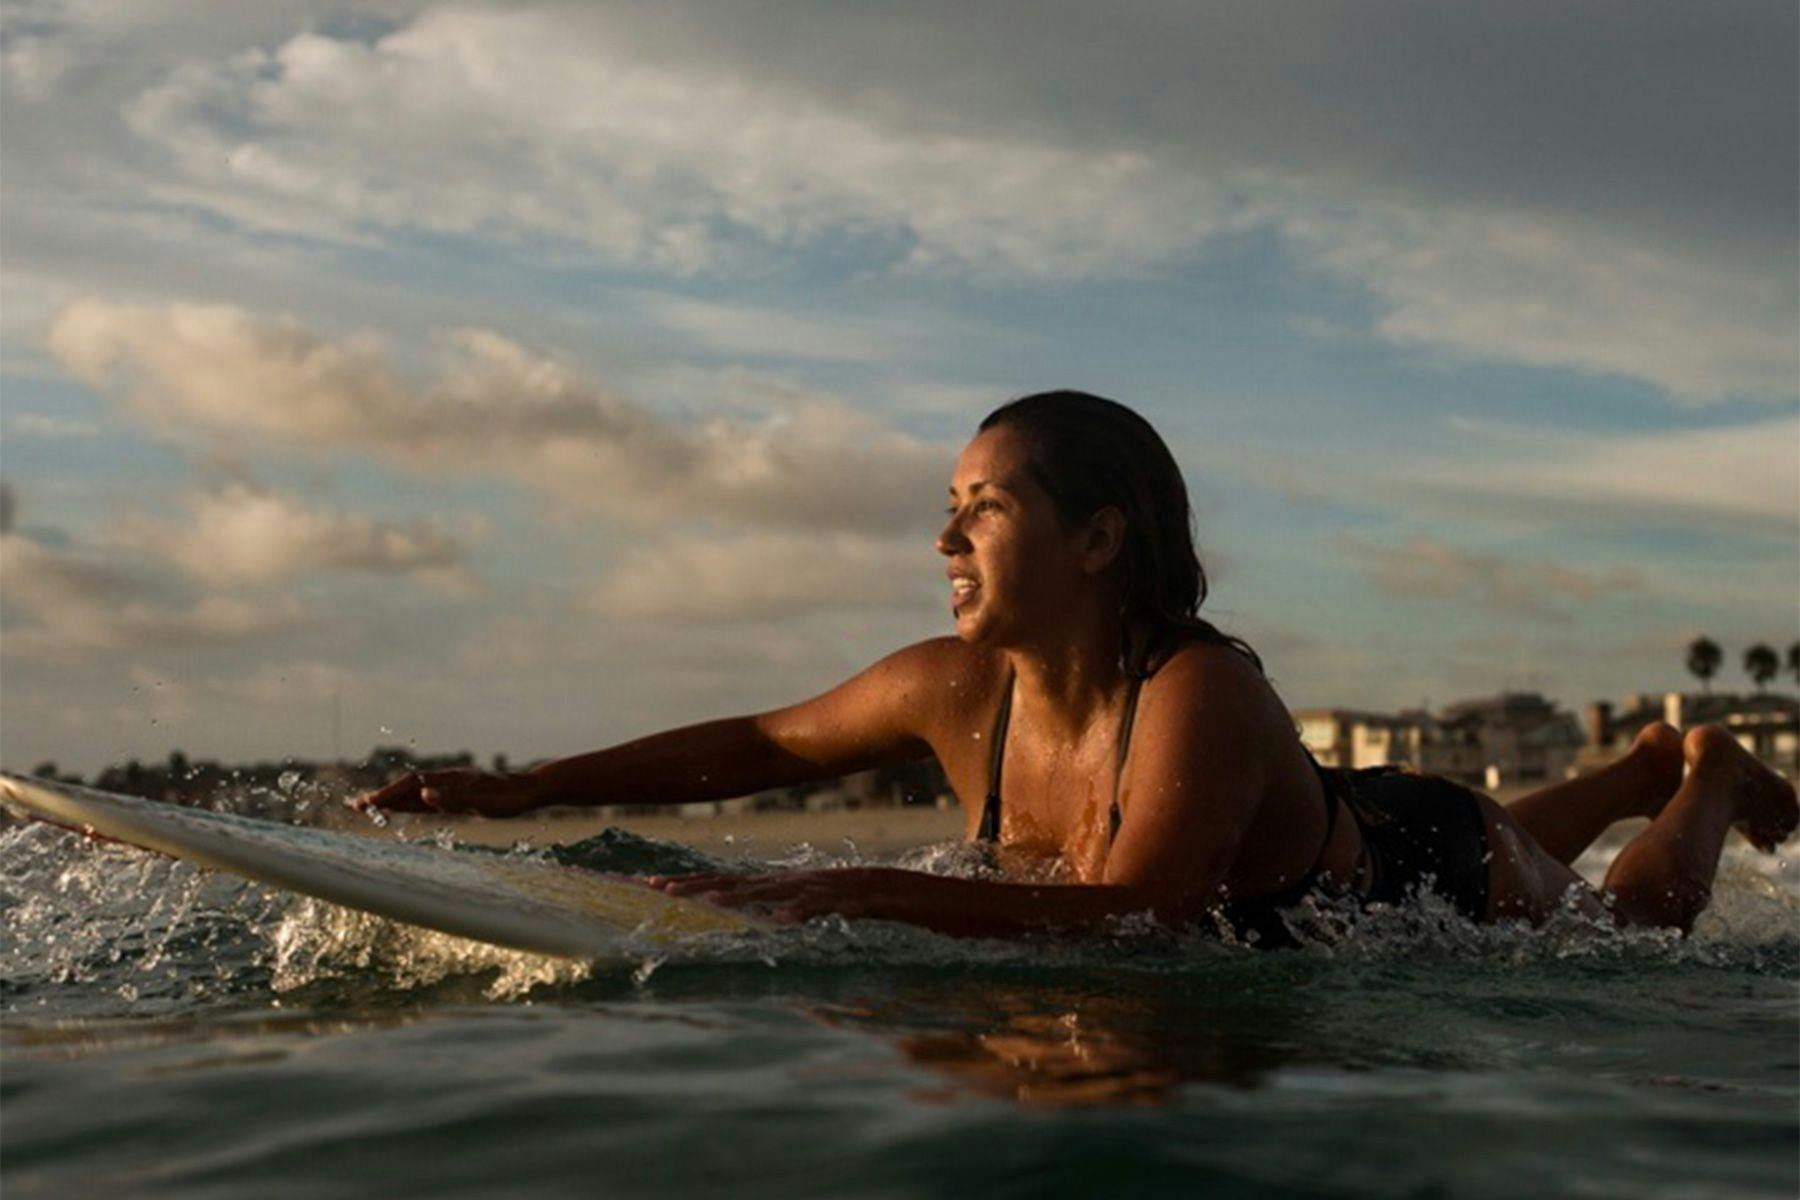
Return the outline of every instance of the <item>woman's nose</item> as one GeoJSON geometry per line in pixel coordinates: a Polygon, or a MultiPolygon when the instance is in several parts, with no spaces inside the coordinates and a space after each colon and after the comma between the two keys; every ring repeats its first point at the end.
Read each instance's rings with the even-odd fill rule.
{"type": "Polygon", "coordinates": [[[970,545],[962,530],[959,514],[952,513],[936,539],[936,548],[940,554],[951,556],[968,551],[970,545]]]}

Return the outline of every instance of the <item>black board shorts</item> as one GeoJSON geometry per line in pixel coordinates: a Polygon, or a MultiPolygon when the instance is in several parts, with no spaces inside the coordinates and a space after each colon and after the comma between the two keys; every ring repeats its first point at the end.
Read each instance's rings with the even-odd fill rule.
{"type": "Polygon", "coordinates": [[[1369,874],[1357,891],[1365,902],[1400,904],[1418,890],[1429,890],[1451,902],[1468,920],[1479,922],[1486,916],[1489,894],[1488,866],[1491,856],[1480,794],[1452,780],[1385,767],[1340,772],[1345,784],[1343,798],[1361,829],[1369,856],[1369,874]]]}
{"type": "Polygon", "coordinates": [[[1330,801],[1349,813],[1361,832],[1367,855],[1349,889],[1312,873],[1293,888],[1276,895],[1225,903],[1212,912],[1234,939],[1261,948],[1291,948],[1301,945],[1284,913],[1315,890],[1352,894],[1363,904],[1402,905],[1427,890],[1449,901],[1464,918],[1479,923],[1485,919],[1489,899],[1488,864],[1491,858],[1480,794],[1440,776],[1416,774],[1393,767],[1346,770],[1317,767],[1330,801]]]}

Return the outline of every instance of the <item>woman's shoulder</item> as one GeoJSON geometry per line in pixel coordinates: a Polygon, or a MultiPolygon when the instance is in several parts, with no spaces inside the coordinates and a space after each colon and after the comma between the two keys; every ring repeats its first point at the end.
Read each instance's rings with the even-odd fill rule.
{"type": "Polygon", "coordinates": [[[1242,652],[1225,643],[1195,639],[1176,647],[1157,667],[1144,685],[1143,702],[1176,706],[1195,715],[1228,706],[1242,718],[1254,718],[1257,724],[1291,725],[1291,717],[1259,666],[1242,652]]]}
{"type": "Polygon", "coordinates": [[[999,686],[1006,676],[1006,659],[997,651],[972,646],[958,637],[932,637],[899,649],[882,659],[882,663],[899,673],[937,682],[947,682],[972,689],[988,689],[999,686]]]}
{"type": "Polygon", "coordinates": [[[933,695],[980,704],[1003,686],[1006,676],[1006,662],[998,652],[969,645],[956,637],[939,637],[914,643],[892,653],[877,666],[901,682],[933,695]]]}
{"type": "Polygon", "coordinates": [[[1268,688],[1267,681],[1259,667],[1245,654],[1226,643],[1195,639],[1180,643],[1158,663],[1149,678],[1163,690],[1209,689],[1221,687],[1241,688],[1254,684],[1259,690],[1268,688]]]}

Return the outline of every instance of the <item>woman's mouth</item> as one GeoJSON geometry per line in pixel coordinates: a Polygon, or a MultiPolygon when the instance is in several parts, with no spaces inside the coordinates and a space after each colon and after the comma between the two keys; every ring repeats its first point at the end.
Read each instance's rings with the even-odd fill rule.
{"type": "Polygon", "coordinates": [[[968,602],[979,588],[978,581],[966,576],[951,576],[951,604],[953,612],[968,602]]]}

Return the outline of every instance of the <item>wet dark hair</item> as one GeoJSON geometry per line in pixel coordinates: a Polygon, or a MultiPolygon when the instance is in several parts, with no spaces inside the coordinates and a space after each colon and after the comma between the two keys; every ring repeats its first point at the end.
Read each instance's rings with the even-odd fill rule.
{"type": "Polygon", "coordinates": [[[1193,516],[1183,477],[1167,445],[1143,417],[1119,402],[1078,391],[1053,391],[1024,396],[999,407],[981,422],[980,432],[1005,426],[1023,439],[1030,477],[1050,496],[1064,524],[1074,527],[1110,505],[1125,517],[1124,543],[1120,555],[1120,611],[1122,659],[1128,676],[1147,678],[1184,642],[1196,640],[1226,645],[1248,657],[1261,671],[1261,660],[1245,641],[1224,633],[1197,614],[1208,593],[1207,579],[1194,545],[1193,516]]]}

